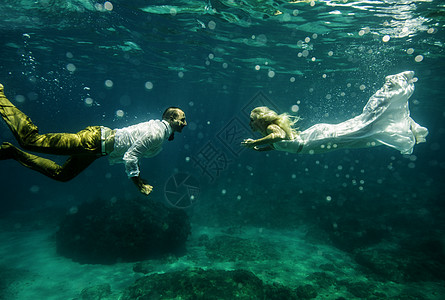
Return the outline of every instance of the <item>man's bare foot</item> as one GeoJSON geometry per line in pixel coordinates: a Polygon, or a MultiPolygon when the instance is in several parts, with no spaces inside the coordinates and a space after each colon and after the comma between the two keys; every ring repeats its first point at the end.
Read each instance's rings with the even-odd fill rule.
{"type": "Polygon", "coordinates": [[[12,159],[14,156],[14,152],[16,148],[11,143],[5,142],[0,146],[0,160],[12,159]]]}

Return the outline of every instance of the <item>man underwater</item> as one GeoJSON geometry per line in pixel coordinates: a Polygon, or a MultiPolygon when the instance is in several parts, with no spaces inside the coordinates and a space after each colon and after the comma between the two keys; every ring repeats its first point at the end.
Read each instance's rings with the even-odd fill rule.
{"type": "Polygon", "coordinates": [[[165,140],[173,141],[175,132],[181,132],[187,124],[184,111],[177,107],[170,107],[165,110],[162,116],[162,120],[151,120],[120,129],[112,129],[102,126],[90,126],[76,133],[59,133],[39,134],[37,126],[32,123],[31,119],[22,112],[7,99],[4,93],[4,87],[0,83],[0,114],[8,126],[21,147],[26,150],[40,153],[70,156],[62,166],[51,160],[31,154],[19,149],[8,142],[4,142],[0,147],[0,160],[14,159],[24,166],[39,172],[55,180],[65,182],[71,180],[79,174],[98,158],[104,156],[109,156],[110,163],[124,163],[127,175],[137,187],[141,193],[147,195],[151,193],[153,187],[140,177],[139,160],[143,157],[153,157],[159,153],[165,140]]]}

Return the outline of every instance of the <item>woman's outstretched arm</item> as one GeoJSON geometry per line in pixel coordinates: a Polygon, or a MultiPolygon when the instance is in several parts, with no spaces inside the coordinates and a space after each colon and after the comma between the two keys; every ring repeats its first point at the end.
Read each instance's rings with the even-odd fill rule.
{"type": "MultiPolygon", "coordinates": [[[[272,144],[280,141],[286,139],[286,134],[284,130],[277,125],[276,124],[272,124],[267,127],[267,135],[262,138],[256,140],[252,139],[246,139],[240,144],[243,146],[249,148],[253,148],[256,150],[261,151],[257,146],[266,145],[270,145],[272,144]],[[253,147],[257,147],[256,149],[253,147]]],[[[272,146],[269,150],[269,148],[265,147],[266,149],[262,151],[273,150],[272,146]]]]}

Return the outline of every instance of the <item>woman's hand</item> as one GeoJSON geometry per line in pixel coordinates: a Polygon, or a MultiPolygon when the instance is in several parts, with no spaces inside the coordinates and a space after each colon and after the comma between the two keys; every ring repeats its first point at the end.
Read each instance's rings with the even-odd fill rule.
{"type": "Polygon", "coordinates": [[[258,150],[256,149],[255,149],[256,143],[255,145],[255,140],[248,138],[250,139],[246,139],[241,142],[241,145],[247,148],[253,149],[258,150]]]}

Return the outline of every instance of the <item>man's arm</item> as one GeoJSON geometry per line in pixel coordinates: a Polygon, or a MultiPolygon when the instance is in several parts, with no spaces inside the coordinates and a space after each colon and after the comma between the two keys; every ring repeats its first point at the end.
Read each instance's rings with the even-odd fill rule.
{"type": "Polygon", "coordinates": [[[149,148],[140,140],[139,140],[130,147],[124,155],[123,158],[125,165],[126,172],[128,176],[142,194],[146,195],[150,194],[153,188],[152,186],[148,184],[145,180],[140,177],[139,161],[142,157],[144,153],[149,148]]]}
{"type": "Polygon", "coordinates": [[[153,189],[153,186],[149,185],[146,180],[142,179],[140,176],[139,160],[148,152],[154,148],[159,148],[163,141],[163,136],[152,130],[149,130],[134,143],[127,151],[124,155],[123,159],[125,163],[126,172],[129,177],[137,187],[142,194],[147,195],[151,193],[153,189]]]}

